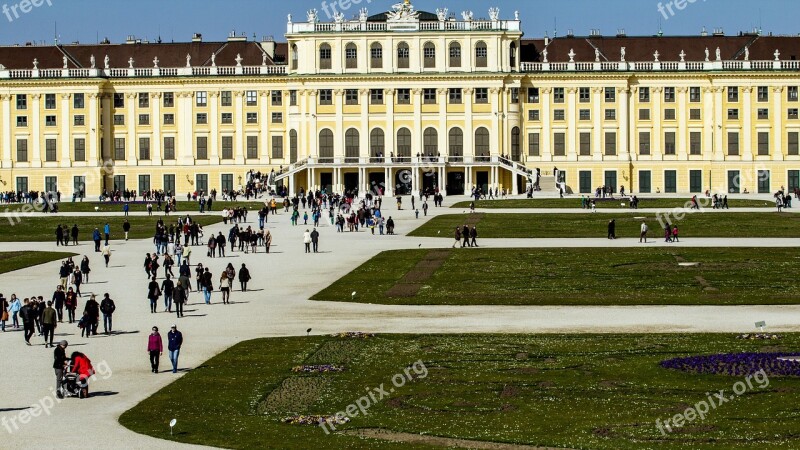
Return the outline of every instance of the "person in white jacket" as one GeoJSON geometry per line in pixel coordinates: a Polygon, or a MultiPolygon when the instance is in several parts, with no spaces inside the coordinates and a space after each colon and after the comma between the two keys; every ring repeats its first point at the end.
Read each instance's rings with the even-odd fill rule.
{"type": "Polygon", "coordinates": [[[307,229],[304,233],[303,237],[303,241],[305,245],[305,253],[311,253],[311,244],[312,240],[311,235],[309,230],[307,229]]]}

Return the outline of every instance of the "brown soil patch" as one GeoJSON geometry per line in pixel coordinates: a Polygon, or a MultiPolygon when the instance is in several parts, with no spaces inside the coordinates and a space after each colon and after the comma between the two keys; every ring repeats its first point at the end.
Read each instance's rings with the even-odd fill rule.
{"type": "Polygon", "coordinates": [[[596,436],[605,438],[609,438],[614,436],[614,434],[613,430],[607,427],[600,427],[602,428],[597,428],[593,430],[593,434],[596,436]]]}
{"type": "Polygon", "coordinates": [[[532,367],[527,367],[525,368],[517,369],[516,372],[524,374],[529,375],[539,374],[541,371],[540,369],[532,367]]]}
{"type": "Polygon", "coordinates": [[[607,388],[614,388],[618,387],[622,384],[621,383],[614,381],[604,380],[599,383],[600,387],[607,388]]]}
{"type": "Polygon", "coordinates": [[[514,397],[518,396],[521,390],[518,386],[510,385],[505,385],[500,395],[501,398],[505,398],[514,397]]]}
{"type": "Polygon", "coordinates": [[[538,383],[538,385],[541,388],[551,388],[555,387],[555,383],[551,381],[545,381],[538,383]]]}
{"type": "Polygon", "coordinates": [[[388,298],[406,298],[415,297],[423,286],[424,282],[431,278],[434,273],[443,265],[445,261],[450,255],[450,250],[430,250],[416,266],[403,276],[404,277],[385,293],[388,298]]]}
{"type": "Polygon", "coordinates": [[[467,218],[465,222],[465,225],[467,225],[471,227],[475,226],[484,218],[485,214],[483,213],[473,213],[475,214],[470,214],[467,218]]]}
{"type": "Polygon", "coordinates": [[[700,276],[696,276],[695,279],[703,288],[704,291],[718,291],[718,289],[713,287],[709,282],[702,277],[700,276]]]}
{"type": "Polygon", "coordinates": [[[447,448],[458,448],[484,450],[560,450],[555,448],[493,442],[450,438],[435,436],[396,432],[390,430],[380,429],[360,429],[354,430],[343,431],[342,434],[353,435],[364,438],[378,439],[383,440],[411,444],[419,444],[447,448]]]}
{"type": "Polygon", "coordinates": [[[523,352],[515,354],[515,359],[518,360],[527,360],[528,358],[528,353],[523,352]]]}

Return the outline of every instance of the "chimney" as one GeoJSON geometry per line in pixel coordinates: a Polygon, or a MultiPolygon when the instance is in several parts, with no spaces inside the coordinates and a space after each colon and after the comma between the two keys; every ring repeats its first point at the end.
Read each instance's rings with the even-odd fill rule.
{"type": "Polygon", "coordinates": [[[276,44],[275,40],[274,40],[273,36],[263,36],[260,45],[262,49],[270,58],[270,59],[275,60],[276,44]]]}
{"type": "Polygon", "coordinates": [[[193,43],[197,43],[202,42],[202,34],[200,33],[194,33],[192,37],[192,41],[193,43]]]}

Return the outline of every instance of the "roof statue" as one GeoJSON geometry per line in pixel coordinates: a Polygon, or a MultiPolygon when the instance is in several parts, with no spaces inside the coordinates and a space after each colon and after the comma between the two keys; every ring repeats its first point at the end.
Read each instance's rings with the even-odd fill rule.
{"type": "Polygon", "coordinates": [[[499,20],[500,10],[499,8],[495,7],[489,9],[489,14],[491,21],[495,21],[499,20]]]}
{"type": "Polygon", "coordinates": [[[387,20],[393,22],[404,22],[415,21],[419,19],[419,12],[415,10],[413,5],[410,2],[410,0],[404,0],[404,3],[398,3],[392,6],[393,11],[387,12],[387,20]]]}

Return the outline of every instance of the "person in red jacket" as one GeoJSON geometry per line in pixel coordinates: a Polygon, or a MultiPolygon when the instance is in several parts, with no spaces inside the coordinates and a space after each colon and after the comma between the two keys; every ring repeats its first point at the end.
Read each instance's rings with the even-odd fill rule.
{"type": "Polygon", "coordinates": [[[158,328],[154,326],[152,329],[152,333],[149,336],[148,341],[148,345],[147,350],[150,356],[151,369],[152,373],[158,373],[159,361],[160,356],[163,354],[163,344],[162,339],[158,331],[158,328]]]}
{"type": "Polygon", "coordinates": [[[72,353],[71,358],[72,362],[71,371],[78,375],[78,383],[82,391],[82,397],[86,398],[89,396],[88,383],[89,378],[94,375],[95,371],[88,357],[84,354],[76,351],[72,353]]]}

